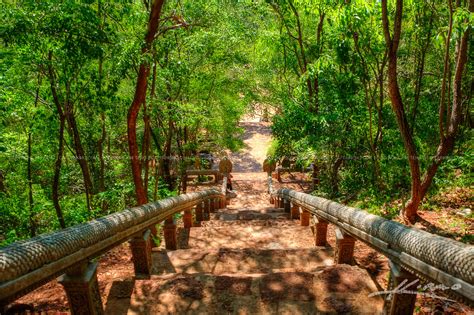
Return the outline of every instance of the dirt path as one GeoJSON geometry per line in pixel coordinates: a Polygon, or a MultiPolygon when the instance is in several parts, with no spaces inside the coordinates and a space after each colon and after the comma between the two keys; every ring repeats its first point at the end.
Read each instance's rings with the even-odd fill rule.
{"type": "Polygon", "coordinates": [[[240,123],[240,126],[245,129],[243,136],[244,148],[238,152],[229,153],[229,157],[233,163],[233,173],[258,173],[262,172],[262,164],[266,156],[268,148],[271,142],[271,132],[270,123],[262,122],[255,120],[248,120],[240,123]]]}
{"type": "MultiPolygon", "coordinates": [[[[233,188],[236,192],[237,197],[233,199],[228,207],[219,211],[224,221],[234,215],[249,223],[251,217],[272,217],[276,210],[269,202],[266,173],[262,171],[262,164],[271,141],[271,133],[270,124],[253,120],[246,120],[240,124],[245,130],[243,135],[244,147],[241,151],[228,154],[234,165],[233,178],[233,188]]],[[[124,243],[103,255],[99,260],[98,275],[100,290],[106,313],[118,314],[111,308],[118,298],[125,303],[125,312],[129,308],[132,294],[134,289],[134,274],[129,245],[124,243]]],[[[241,229],[241,234],[236,233],[234,228],[227,227],[221,230],[231,233],[226,240],[213,236],[206,239],[228,246],[232,243],[244,242],[247,247],[249,239],[254,241],[251,246],[256,247],[254,239],[258,237],[274,240],[280,238],[298,247],[312,248],[313,240],[311,233],[305,238],[301,234],[289,229],[292,225],[273,224],[273,228],[265,230],[264,226],[248,224],[241,229]],[[285,225],[285,229],[280,228],[285,225]],[[247,237],[252,234],[252,238],[247,237]]],[[[68,314],[67,298],[61,285],[55,280],[20,298],[16,302],[32,306],[38,311],[50,311],[46,314],[68,314]]],[[[387,287],[388,267],[387,259],[361,242],[356,242],[355,263],[360,267],[366,269],[377,285],[379,291],[387,287]]],[[[429,314],[437,301],[421,296],[416,302],[421,314],[429,314]]],[[[292,178],[285,178],[283,183],[274,182],[274,188],[285,187],[301,191],[307,190],[302,185],[291,182],[292,178]]],[[[333,225],[328,228],[328,240],[330,248],[335,248],[335,234],[333,225]]],[[[238,256],[235,265],[241,267],[243,258],[255,264],[253,257],[247,258],[238,256]]],[[[435,225],[439,222],[439,217],[425,217],[435,225]]],[[[208,189],[209,185],[189,189],[208,189]]],[[[215,219],[208,222],[209,228],[213,228],[212,221],[220,221],[215,219]]],[[[285,263],[291,257],[285,252],[285,263]]],[[[472,309],[462,306],[468,314],[472,309]]],[[[220,225],[214,222],[214,228],[218,230],[220,225]]],[[[296,220],[292,224],[293,228],[299,224],[296,220]]],[[[459,309],[458,304],[454,304],[452,309],[459,309]]],[[[214,296],[221,297],[221,293],[217,292],[214,296]]],[[[272,248],[278,243],[271,242],[272,248]]],[[[446,200],[453,201],[450,195],[446,200]]],[[[433,211],[425,214],[434,215],[433,211]]],[[[262,264],[266,268],[268,264],[262,264]]],[[[173,301],[176,295],[172,295],[173,301]]],[[[228,276],[225,280],[230,281],[228,276]]],[[[220,185],[215,188],[220,189],[220,185]]]]}
{"type": "Polygon", "coordinates": [[[241,122],[240,126],[244,128],[244,133],[242,137],[244,144],[244,148],[237,152],[229,152],[228,155],[233,164],[232,180],[233,184],[233,189],[236,193],[238,197],[234,198],[229,206],[230,211],[239,209],[252,210],[262,210],[270,207],[267,191],[266,174],[262,170],[263,161],[265,160],[268,148],[271,142],[271,131],[270,124],[266,122],[261,122],[256,119],[247,118],[246,120],[241,122]]]}

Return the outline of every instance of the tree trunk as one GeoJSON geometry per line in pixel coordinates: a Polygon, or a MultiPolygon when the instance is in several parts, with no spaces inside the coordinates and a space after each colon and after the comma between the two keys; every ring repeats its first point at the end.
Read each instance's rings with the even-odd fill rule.
{"type": "Polygon", "coordinates": [[[414,143],[406,115],[398,84],[397,63],[397,54],[401,33],[402,16],[403,4],[403,0],[397,0],[393,36],[390,36],[390,30],[388,18],[387,0],[382,0],[382,18],[385,38],[388,50],[388,88],[393,110],[396,116],[398,126],[408,158],[411,176],[411,199],[402,211],[402,215],[405,221],[412,223],[416,221],[418,206],[421,200],[420,191],[421,180],[420,169],[416,147],[414,143]]]}
{"type": "Polygon", "coordinates": [[[171,153],[171,149],[173,134],[173,126],[171,118],[169,118],[168,121],[168,133],[167,138],[165,143],[164,154],[162,162],[162,174],[167,185],[171,191],[174,187],[171,176],[171,168],[170,163],[171,153]]]}
{"type": "Polygon", "coordinates": [[[4,182],[4,177],[3,172],[4,171],[0,170],[0,193],[5,193],[7,192],[4,182]]]}
{"type": "MultiPolygon", "coordinates": [[[[28,146],[27,167],[28,194],[29,214],[30,232],[30,236],[33,237],[36,235],[37,229],[37,225],[34,212],[33,186],[32,177],[32,167],[31,163],[32,145],[32,138],[31,129],[28,132],[28,138],[27,142],[28,146]]],[[[38,89],[37,95],[39,91],[38,89]]]]}
{"type": "Polygon", "coordinates": [[[62,211],[59,201],[59,190],[60,174],[61,170],[62,160],[64,145],[64,136],[65,118],[60,116],[60,126],[58,140],[58,151],[55,163],[53,180],[52,187],[52,196],[53,202],[59,223],[60,223],[61,228],[66,228],[64,217],[62,211]]]}
{"type": "Polygon", "coordinates": [[[144,127],[144,134],[142,144],[142,164],[145,171],[144,172],[144,189],[147,194],[148,192],[149,170],[149,163],[150,159],[149,158],[151,141],[150,128],[151,130],[150,121],[150,117],[145,104],[144,102],[143,107],[144,111],[143,115],[144,127]]]}
{"type": "Polygon", "coordinates": [[[69,128],[68,130],[72,137],[75,151],[75,157],[80,166],[83,176],[85,189],[87,208],[90,212],[91,208],[91,204],[90,195],[93,187],[89,168],[81,141],[80,135],[77,126],[72,106],[70,102],[70,88],[68,84],[66,84],[66,99],[63,105],[59,98],[57,91],[54,71],[51,64],[52,60],[52,51],[49,51],[48,58],[49,62],[48,67],[48,79],[49,77],[51,91],[56,108],[58,112],[59,119],[65,118],[68,124],[69,128]]]}
{"type": "MultiPolygon", "coordinates": [[[[396,115],[399,128],[409,160],[411,175],[411,198],[405,207],[402,211],[402,216],[407,223],[414,223],[417,218],[417,211],[420,204],[427,192],[435,175],[438,168],[442,161],[453,149],[462,113],[462,107],[461,86],[464,68],[467,62],[467,54],[469,39],[469,28],[466,30],[461,39],[457,53],[456,70],[453,85],[453,105],[450,112],[446,137],[441,136],[441,140],[435,157],[432,163],[428,168],[423,177],[423,181],[421,181],[420,169],[415,146],[413,140],[407,121],[397,81],[397,53],[401,30],[403,0],[397,0],[395,17],[393,38],[390,36],[387,7],[387,0],[382,0],[382,17],[385,40],[389,51],[388,81],[389,87],[389,91],[393,110],[396,115]]],[[[474,0],[469,0],[469,11],[472,12],[474,7],[474,0]]],[[[442,132],[442,125],[440,122],[440,132],[442,132]]]]}
{"type": "Polygon", "coordinates": [[[340,157],[336,159],[336,160],[332,166],[331,171],[331,192],[333,196],[337,196],[337,195],[339,192],[339,183],[338,172],[341,166],[342,166],[343,161],[344,160],[340,157]]]}
{"type": "Polygon", "coordinates": [[[84,148],[83,149],[82,143],[75,116],[73,111],[72,104],[71,105],[67,99],[66,104],[64,112],[72,135],[75,154],[75,157],[81,169],[83,175],[87,207],[90,212],[92,209],[92,195],[93,187],[91,175],[89,167],[84,148]]]}
{"type": "Polygon", "coordinates": [[[417,66],[416,73],[417,77],[416,78],[415,91],[414,98],[414,102],[411,115],[411,133],[413,133],[415,127],[417,111],[419,103],[421,91],[423,80],[426,55],[426,54],[430,45],[431,35],[434,16],[434,12],[431,12],[429,23],[429,27],[427,36],[426,40],[424,44],[421,48],[421,53],[420,60],[417,66]]]}
{"type": "Polygon", "coordinates": [[[105,170],[104,149],[104,144],[106,140],[106,130],[105,119],[105,115],[102,111],[101,116],[101,127],[102,131],[101,133],[101,137],[97,143],[97,147],[98,151],[100,167],[99,168],[99,192],[103,192],[106,190],[105,187],[105,170]]]}
{"type": "MultiPolygon", "coordinates": [[[[135,191],[138,205],[147,203],[147,195],[142,181],[140,160],[139,155],[139,150],[136,135],[136,126],[138,114],[141,106],[145,102],[146,95],[148,75],[150,71],[150,67],[147,61],[145,59],[140,65],[137,80],[135,93],[133,101],[129,109],[127,119],[128,143],[131,162],[132,175],[135,187],[135,191]]],[[[145,44],[142,50],[142,54],[144,55],[150,51],[153,41],[158,29],[160,16],[164,1],[165,0],[155,0],[152,4],[148,23],[148,27],[145,39],[145,44]]]]}

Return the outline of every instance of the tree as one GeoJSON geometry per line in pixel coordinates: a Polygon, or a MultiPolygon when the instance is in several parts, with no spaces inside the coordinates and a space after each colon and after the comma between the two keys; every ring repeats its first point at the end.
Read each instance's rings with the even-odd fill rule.
{"type": "MultiPolygon", "coordinates": [[[[132,171],[132,175],[135,187],[136,196],[138,205],[147,203],[147,193],[144,188],[141,171],[139,152],[136,135],[136,127],[137,119],[140,108],[144,103],[146,98],[148,76],[150,71],[150,65],[144,58],[140,65],[137,80],[134,98],[132,104],[129,109],[127,119],[128,141],[129,149],[132,171]]],[[[155,0],[151,5],[147,31],[145,37],[145,42],[142,51],[142,55],[146,58],[146,54],[150,52],[154,38],[158,30],[160,19],[161,11],[164,4],[164,0],[155,0]]]]}
{"type": "MultiPolygon", "coordinates": [[[[439,120],[440,142],[433,160],[422,177],[417,150],[411,129],[409,125],[398,82],[397,62],[398,58],[397,54],[400,43],[402,30],[403,0],[397,0],[392,35],[389,23],[387,0],[382,0],[382,20],[385,39],[388,50],[388,85],[392,108],[396,116],[398,125],[410,166],[411,178],[411,198],[402,211],[402,215],[406,222],[413,223],[417,220],[417,211],[430,186],[438,168],[442,161],[453,149],[462,115],[462,91],[461,87],[464,71],[466,64],[469,41],[470,27],[466,28],[461,35],[457,46],[455,71],[453,85],[453,104],[448,119],[445,123],[443,117],[446,74],[448,70],[446,64],[449,57],[449,49],[451,37],[452,21],[452,0],[448,1],[450,14],[449,31],[446,40],[446,52],[439,120]]],[[[474,1],[470,0],[468,9],[471,13],[474,8],[474,1]]]]}

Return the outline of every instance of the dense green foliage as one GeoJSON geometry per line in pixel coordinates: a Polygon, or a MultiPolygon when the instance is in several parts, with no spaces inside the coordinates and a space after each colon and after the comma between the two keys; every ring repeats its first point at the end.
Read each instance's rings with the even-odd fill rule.
{"type": "MultiPolygon", "coordinates": [[[[166,0],[151,53],[141,54],[149,13],[149,2],[125,1],[114,2],[88,1],[4,1],[0,17],[0,217],[0,244],[60,228],[59,216],[62,211],[66,227],[135,204],[127,144],[127,111],[133,99],[138,68],[144,57],[151,66],[146,102],[139,113],[138,140],[141,148],[146,190],[151,200],[177,193],[180,170],[193,162],[198,151],[211,151],[218,155],[225,149],[235,150],[240,148],[238,121],[247,111],[262,110],[272,113],[275,141],[270,154],[275,160],[293,154],[303,164],[316,163],[320,169],[321,184],[318,193],[350,200],[365,199],[387,201],[408,193],[410,174],[403,145],[386,90],[387,50],[381,25],[380,1],[274,0],[261,1],[239,0],[166,0]],[[59,186],[55,196],[55,175],[59,186]]],[[[399,67],[401,90],[422,165],[426,168],[437,147],[440,97],[449,9],[445,1],[405,1],[399,67]]],[[[435,188],[443,185],[454,169],[461,169],[461,180],[466,186],[473,183],[467,175],[472,169],[472,120],[469,107],[472,95],[474,64],[469,61],[463,80],[463,118],[454,154],[448,157],[435,179],[435,188]]],[[[457,44],[464,31],[472,25],[472,14],[463,0],[453,11],[454,21],[450,44],[449,85],[453,77],[457,44]]],[[[474,52],[469,48],[470,61],[474,52]]]]}
{"type": "Polygon", "coordinates": [[[210,150],[219,154],[224,148],[235,149],[240,148],[238,121],[253,98],[255,86],[252,70],[247,70],[253,42],[256,36],[254,16],[248,16],[246,5],[223,11],[219,1],[167,1],[152,54],[142,57],[140,53],[148,16],[148,8],[141,2],[53,1],[26,1],[6,3],[2,7],[0,105],[0,214],[2,218],[0,242],[9,241],[60,228],[53,203],[53,185],[55,165],[58,155],[61,111],[65,114],[70,109],[77,126],[78,137],[67,119],[59,182],[59,203],[67,226],[134,205],[133,183],[131,179],[126,134],[127,111],[133,97],[140,58],[149,58],[152,68],[145,113],[142,110],[138,124],[140,145],[145,141],[145,116],[150,121],[151,133],[146,156],[149,164],[148,191],[151,199],[167,196],[177,189],[175,181],[183,164],[201,150],[210,150]],[[81,172],[77,140],[82,146],[92,182],[92,203],[88,207],[84,193],[86,176],[81,172]],[[163,169],[162,160],[172,161],[167,169],[163,169]],[[53,87],[58,99],[56,104],[53,87]]]}
{"type": "MultiPolygon", "coordinates": [[[[381,2],[349,1],[336,3],[329,1],[271,1],[280,26],[280,33],[275,35],[274,54],[281,56],[277,61],[279,89],[282,105],[274,119],[273,131],[276,139],[271,152],[277,160],[286,155],[294,155],[303,164],[316,163],[320,169],[321,184],[318,193],[346,201],[366,199],[375,204],[399,198],[408,199],[410,190],[410,172],[407,158],[387,89],[387,50],[382,25],[381,2]],[[315,97],[308,88],[308,82],[318,85],[318,93],[315,97]],[[306,58],[306,72],[299,71],[298,65],[305,62],[306,58]],[[303,43],[299,47],[300,35],[303,43]]],[[[436,152],[439,142],[439,111],[443,74],[443,63],[449,19],[449,7],[447,1],[404,1],[400,46],[398,54],[398,79],[408,121],[416,146],[422,170],[427,168],[436,152]]],[[[462,117],[454,153],[447,156],[432,186],[435,190],[446,184],[446,178],[457,168],[460,172],[459,184],[472,185],[472,122],[470,103],[472,98],[474,66],[472,62],[473,52],[471,39],[467,65],[462,82],[462,117]]],[[[459,41],[468,28],[472,28],[473,14],[467,10],[468,3],[462,3],[453,10],[453,30],[450,40],[448,81],[451,91],[459,41]]],[[[393,24],[394,0],[389,6],[389,21],[393,24]]],[[[452,106],[452,100],[448,99],[448,110],[452,106]]]]}

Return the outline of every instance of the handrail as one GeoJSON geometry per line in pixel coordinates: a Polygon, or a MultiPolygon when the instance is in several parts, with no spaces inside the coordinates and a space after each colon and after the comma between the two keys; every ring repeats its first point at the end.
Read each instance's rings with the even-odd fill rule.
{"type": "Polygon", "coordinates": [[[223,198],[219,190],[211,189],[205,191],[189,193],[117,212],[86,223],[73,226],[60,231],[39,236],[23,241],[16,242],[0,249],[0,304],[25,294],[37,287],[64,273],[73,266],[82,261],[94,258],[114,247],[128,240],[132,237],[146,230],[176,213],[186,210],[206,200],[214,198],[223,198]]]}
{"type": "Polygon", "coordinates": [[[185,175],[189,176],[196,175],[213,175],[215,176],[215,180],[216,182],[220,174],[219,170],[211,169],[200,169],[198,170],[194,169],[190,169],[192,170],[187,170],[185,171],[185,175]]]}
{"type": "Polygon", "coordinates": [[[359,209],[346,206],[333,201],[288,189],[281,189],[272,192],[275,197],[284,199],[303,208],[307,211],[337,226],[352,236],[367,244],[393,261],[399,264],[422,279],[429,280],[442,284],[450,288],[454,286],[460,288],[450,293],[455,293],[458,298],[472,304],[474,299],[474,247],[412,227],[371,214],[359,209]]]}

